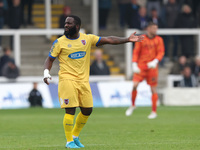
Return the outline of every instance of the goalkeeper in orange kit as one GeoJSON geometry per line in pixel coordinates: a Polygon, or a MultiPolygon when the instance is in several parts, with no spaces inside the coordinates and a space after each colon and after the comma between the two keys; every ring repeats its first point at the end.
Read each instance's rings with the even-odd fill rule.
{"type": "Polygon", "coordinates": [[[164,55],[164,46],[163,39],[159,36],[157,35],[157,31],[158,27],[156,23],[150,22],[147,27],[147,33],[144,37],[144,41],[139,43],[135,43],[135,46],[133,50],[132,64],[132,68],[134,73],[133,78],[134,86],[133,84],[132,97],[132,105],[128,108],[126,112],[126,116],[130,116],[133,112],[135,108],[135,102],[137,94],[137,88],[139,83],[145,79],[146,79],[147,83],[151,86],[152,98],[152,111],[148,117],[149,119],[153,119],[157,117],[157,113],[156,112],[158,96],[156,90],[158,78],[158,62],[161,61],[164,55]]]}

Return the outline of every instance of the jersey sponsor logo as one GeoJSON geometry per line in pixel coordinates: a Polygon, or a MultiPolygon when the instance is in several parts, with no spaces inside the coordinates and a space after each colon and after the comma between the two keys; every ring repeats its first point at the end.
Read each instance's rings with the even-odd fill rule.
{"type": "Polygon", "coordinates": [[[82,44],[85,45],[86,45],[86,40],[81,40],[82,44]]]}
{"type": "Polygon", "coordinates": [[[86,54],[87,53],[83,51],[79,51],[74,53],[69,54],[69,56],[68,57],[72,59],[78,59],[83,58],[86,54]]]}
{"type": "Polygon", "coordinates": [[[69,99],[64,99],[64,102],[66,105],[69,104],[69,99]]]}

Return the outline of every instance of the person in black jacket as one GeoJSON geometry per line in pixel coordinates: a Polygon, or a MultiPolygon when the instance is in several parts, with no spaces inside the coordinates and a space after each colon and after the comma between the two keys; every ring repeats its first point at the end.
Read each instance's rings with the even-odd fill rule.
{"type": "Polygon", "coordinates": [[[30,106],[33,107],[38,106],[42,107],[42,98],[43,100],[41,93],[38,91],[37,86],[38,85],[35,81],[33,84],[33,88],[30,93],[29,96],[28,101],[30,102],[30,106]]]}
{"type": "Polygon", "coordinates": [[[9,28],[14,29],[19,29],[22,23],[22,16],[21,18],[22,11],[21,0],[12,0],[11,7],[10,5],[9,12],[9,20],[8,24],[9,28]]]}
{"type": "MultiPolygon", "coordinates": [[[[178,0],[168,0],[168,2],[164,7],[164,15],[165,27],[168,28],[174,28],[175,24],[176,19],[177,21],[177,15],[178,17],[180,9],[179,6],[181,4],[176,1],[178,0]]],[[[173,43],[172,46],[173,44],[172,52],[174,61],[175,60],[177,60],[178,54],[177,56],[178,52],[178,36],[176,35],[169,35],[164,39],[165,41],[165,57],[168,57],[169,55],[170,48],[169,43],[171,38],[173,43]]]]}
{"type": "MultiPolygon", "coordinates": [[[[192,13],[191,9],[189,5],[183,5],[182,9],[182,13],[178,15],[175,25],[176,28],[196,28],[197,26],[196,20],[195,19],[192,13]]],[[[180,36],[180,37],[182,52],[181,54],[186,56],[187,58],[192,57],[195,55],[194,44],[195,46],[194,41],[194,36],[192,35],[184,35],[180,36]]]]}
{"type": "Polygon", "coordinates": [[[140,7],[137,0],[131,0],[131,3],[127,4],[126,13],[125,19],[127,23],[129,28],[135,28],[139,29],[140,28],[139,17],[139,11],[140,7]]]}
{"type": "Polygon", "coordinates": [[[99,49],[98,48],[95,52],[95,59],[91,66],[90,67],[90,75],[110,75],[110,71],[108,66],[107,66],[105,62],[102,58],[102,51],[99,49]]]}
{"type": "Polygon", "coordinates": [[[21,15],[22,19],[21,17],[22,21],[22,22],[26,27],[27,23],[29,25],[33,25],[32,18],[32,11],[33,13],[32,9],[33,11],[32,7],[33,9],[34,0],[21,0],[21,6],[22,12],[21,10],[22,15],[21,13],[22,17],[21,15]],[[24,14],[25,8],[27,5],[27,12],[28,16],[27,14],[27,19],[26,21],[25,12],[24,14]]]}
{"type": "MultiPolygon", "coordinates": [[[[9,17],[8,21],[8,25],[10,29],[19,29],[22,24],[22,13],[21,0],[12,0],[12,3],[10,4],[11,6],[10,5],[9,10],[8,14],[9,13],[8,17],[9,17]]],[[[13,48],[13,36],[11,36],[10,42],[10,46],[12,50],[13,48]]]]}

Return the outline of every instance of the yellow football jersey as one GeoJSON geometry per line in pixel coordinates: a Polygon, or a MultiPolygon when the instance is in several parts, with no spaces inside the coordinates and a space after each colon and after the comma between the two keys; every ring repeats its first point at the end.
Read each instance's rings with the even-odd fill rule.
{"type": "Polygon", "coordinates": [[[96,46],[100,40],[102,38],[92,34],[87,34],[79,33],[79,37],[76,39],[70,39],[68,38],[64,35],[56,40],[54,42],[49,53],[49,57],[55,58],[58,57],[60,68],[58,75],[59,73],[59,80],[68,79],[78,81],[89,81],[90,58],[91,45],[92,46],[96,46]]]}

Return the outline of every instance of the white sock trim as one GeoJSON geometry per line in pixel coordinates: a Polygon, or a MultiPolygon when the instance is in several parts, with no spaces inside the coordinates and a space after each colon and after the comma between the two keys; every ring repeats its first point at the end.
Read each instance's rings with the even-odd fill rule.
{"type": "Polygon", "coordinates": [[[78,138],[78,136],[74,136],[73,134],[73,139],[78,138]]]}
{"type": "Polygon", "coordinates": [[[66,143],[68,144],[72,142],[74,141],[70,141],[68,142],[66,143]]]}

